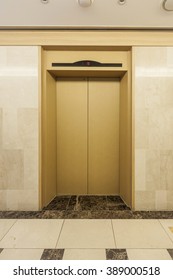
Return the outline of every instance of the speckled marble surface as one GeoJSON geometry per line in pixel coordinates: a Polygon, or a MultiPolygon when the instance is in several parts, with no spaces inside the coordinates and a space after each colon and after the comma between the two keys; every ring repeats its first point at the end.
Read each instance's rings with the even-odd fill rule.
{"type": "Polygon", "coordinates": [[[64,252],[64,249],[45,249],[43,252],[42,257],[41,255],[41,260],[62,260],[64,252]]]}
{"type": "Polygon", "coordinates": [[[173,219],[173,211],[132,211],[123,201],[119,196],[60,196],[54,198],[49,204],[48,206],[44,207],[42,211],[0,211],[0,219],[173,219]]]}
{"type": "Polygon", "coordinates": [[[169,249],[167,250],[173,260],[173,249],[169,249]]]}
{"type": "Polygon", "coordinates": [[[106,259],[109,260],[128,260],[127,252],[126,249],[106,249],[106,259]]]}

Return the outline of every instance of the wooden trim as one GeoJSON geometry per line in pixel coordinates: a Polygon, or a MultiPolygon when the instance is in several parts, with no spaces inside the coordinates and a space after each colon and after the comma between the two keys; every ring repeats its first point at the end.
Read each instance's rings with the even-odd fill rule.
{"type": "Polygon", "coordinates": [[[171,30],[163,31],[159,30],[155,31],[138,30],[118,30],[114,31],[110,30],[98,31],[97,30],[91,31],[86,30],[78,31],[61,30],[55,31],[50,30],[50,31],[37,30],[19,31],[10,31],[0,30],[0,45],[23,45],[54,46],[109,46],[107,47],[116,46],[173,46],[173,31],[171,30]]]}
{"type": "Polygon", "coordinates": [[[39,188],[38,187],[39,191],[38,197],[39,201],[38,200],[39,210],[43,209],[42,208],[42,170],[42,104],[41,106],[42,100],[42,65],[43,49],[40,47],[38,47],[38,125],[39,123],[38,129],[39,127],[38,134],[39,132],[38,141],[38,154],[39,152],[38,159],[38,164],[39,176],[38,180],[39,188]]]}
{"type": "Polygon", "coordinates": [[[132,210],[135,210],[135,47],[133,47],[131,52],[132,62],[132,68],[131,72],[132,76],[132,87],[131,91],[132,97],[132,131],[132,210]]]}

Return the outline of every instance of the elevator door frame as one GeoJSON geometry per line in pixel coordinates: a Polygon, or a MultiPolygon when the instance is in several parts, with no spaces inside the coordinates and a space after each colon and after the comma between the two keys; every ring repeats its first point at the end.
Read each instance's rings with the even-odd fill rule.
{"type": "MultiPolygon", "coordinates": [[[[96,68],[91,69],[78,67],[74,68],[68,67],[61,69],[53,69],[48,67],[47,62],[44,62],[43,67],[43,72],[42,79],[43,83],[42,100],[42,108],[41,145],[41,201],[40,208],[46,205],[56,196],[54,190],[54,195],[51,194],[48,200],[46,202],[46,187],[52,185],[48,183],[51,182],[52,178],[47,170],[49,166],[50,161],[46,159],[45,153],[49,154],[50,144],[48,148],[47,142],[50,142],[46,138],[47,132],[47,128],[49,131],[48,116],[49,112],[51,112],[50,108],[46,108],[48,99],[48,95],[52,97],[52,92],[50,92],[48,85],[48,75],[52,82],[52,88],[57,76],[62,77],[74,77],[79,76],[79,72],[81,77],[116,77],[120,78],[120,94],[125,101],[125,105],[127,109],[127,113],[122,121],[127,128],[126,131],[119,132],[124,136],[121,144],[124,148],[120,150],[124,150],[122,160],[120,163],[120,171],[121,169],[121,165],[127,166],[125,174],[120,174],[122,187],[122,189],[120,185],[120,195],[127,204],[134,210],[134,205],[132,183],[132,117],[132,106],[131,83],[131,56],[127,58],[129,62],[129,69],[127,66],[123,69],[111,69],[104,67],[102,69],[96,68]],[[126,140],[128,136],[129,141],[126,140]]],[[[55,153],[52,150],[53,157],[55,153]]],[[[50,174],[53,174],[52,170],[50,174]]],[[[55,187],[52,188],[56,189],[55,187]]]]}

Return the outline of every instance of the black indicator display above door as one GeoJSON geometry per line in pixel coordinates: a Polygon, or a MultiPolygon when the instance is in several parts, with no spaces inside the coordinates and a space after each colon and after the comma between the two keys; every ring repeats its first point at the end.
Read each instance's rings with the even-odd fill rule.
{"type": "Polygon", "coordinates": [[[96,61],[90,60],[81,60],[83,61],[79,61],[71,63],[52,63],[52,67],[121,67],[124,65],[121,63],[101,63],[96,61]]]}

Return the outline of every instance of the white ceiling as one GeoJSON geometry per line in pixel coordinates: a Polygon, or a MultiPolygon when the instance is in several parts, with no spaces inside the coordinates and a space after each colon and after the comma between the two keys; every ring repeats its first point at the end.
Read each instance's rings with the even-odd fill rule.
{"type": "MultiPolygon", "coordinates": [[[[162,7],[163,0],[126,0],[126,4],[122,5],[118,5],[118,0],[95,0],[91,6],[87,8],[83,8],[78,5],[77,0],[49,0],[49,4],[42,4],[40,0],[0,0],[0,29],[15,27],[24,28],[22,27],[33,28],[173,28],[173,12],[166,12],[162,7]]],[[[167,8],[173,9],[173,0],[167,0],[167,8]]]]}

